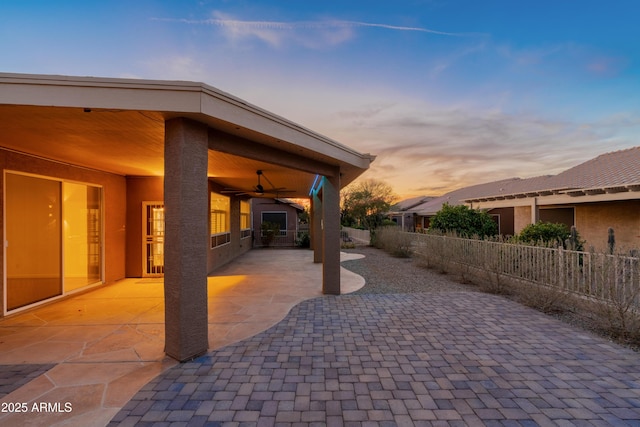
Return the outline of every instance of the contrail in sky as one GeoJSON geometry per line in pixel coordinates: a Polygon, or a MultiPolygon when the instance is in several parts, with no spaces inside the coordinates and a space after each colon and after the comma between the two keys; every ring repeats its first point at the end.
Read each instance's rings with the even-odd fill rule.
{"type": "Polygon", "coordinates": [[[290,22],[268,21],[248,21],[229,19],[221,19],[215,18],[199,20],[164,18],[152,18],[158,21],[177,22],[186,24],[207,25],[214,25],[226,27],[263,29],[289,30],[302,29],[340,28],[369,27],[380,28],[389,30],[421,32],[449,36],[463,36],[478,35],[478,33],[457,33],[447,32],[418,27],[413,27],[390,25],[386,24],[336,20],[326,21],[306,21],[290,22]]]}

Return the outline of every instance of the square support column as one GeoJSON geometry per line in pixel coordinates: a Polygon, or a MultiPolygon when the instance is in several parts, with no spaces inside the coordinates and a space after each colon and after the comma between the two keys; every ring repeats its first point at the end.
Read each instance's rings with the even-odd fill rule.
{"type": "Polygon", "coordinates": [[[322,202],[316,190],[313,192],[311,200],[311,241],[314,254],[314,263],[321,263],[322,261],[322,210],[322,202]]]}
{"type": "Polygon", "coordinates": [[[340,284],[340,211],[339,202],[340,178],[339,173],[332,177],[327,177],[323,178],[322,195],[322,249],[323,271],[323,294],[330,294],[339,295],[341,291],[340,284]]]}
{"type": "Polygon", "coordinates": [[[206,125],[184,118],[171,119],[165,123],[165,171],[164,186],[165,208],[165,271],[164,282],[165,304],[165,350],[166,354],[180,361],[186,361],[203,354],[208,350],[207,276],[208,212],[208,134],[206,125]]]}

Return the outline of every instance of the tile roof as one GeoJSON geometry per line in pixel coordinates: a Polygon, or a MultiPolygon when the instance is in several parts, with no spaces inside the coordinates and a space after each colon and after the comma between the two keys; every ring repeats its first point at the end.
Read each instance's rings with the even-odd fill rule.
{"type": "Polygon", "coordinates": [[[446,203],[454,205],[464,204],[464,200],[498,192],[503,188],[516,181],[521,181],[520,178],[512,178],[508,179],[492,182],[466,187],[452,191],[441,196],[428,201],[409,210],[421,215],[435,214],[446,203]]]}
{"type": "Polygon", "coordinates": [[[621,185],[640,184],[640,146],[627,149],[606,153],[567,170],[553,177],[553,185],[558,188],[562,187],[577,188],[615,187],[621,185]]]}
{"type": "Polygon", "coordinates": [[[395,204],[391,207],[391,211],[395,212],[399,212],[406,211],[430,200],[436,198],[432,196],[419,196],[400,201],[395,204]]]}
{"type": "Polygon", "coordinates": [[[547,175],[524,179],[514,178],[486,183],[462,188],[451,192],[410,209],[419,215],[430,215],[438,212],[444,203],[448,203],[452,205],[463,204],[467,201],[489,200],[532,196],[547,195],[558,193],[573,195],[600,194],[606,192],[631,191],[640,191],[640,146],[627,149],[606,153],[562,172],[557,175],[547,175]]]}

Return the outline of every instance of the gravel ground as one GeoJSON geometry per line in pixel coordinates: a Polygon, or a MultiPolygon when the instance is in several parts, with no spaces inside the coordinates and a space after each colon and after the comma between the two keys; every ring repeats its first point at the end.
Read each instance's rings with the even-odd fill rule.
{"type": "Polygon", "coordinates": [[[393,257],[382,250],[368,246],[360,246],[354,249],[343,249],[344,252],[363,254],[365,258],[343,262],[342,266],[364,278],[366,283],[364,287],[352,294],[378,294],[401,293],[437,292],[459,292],[463,291],[478,292],[478,287],[458,283],[450,276],[419,266],[419,259],[393,257]]]}

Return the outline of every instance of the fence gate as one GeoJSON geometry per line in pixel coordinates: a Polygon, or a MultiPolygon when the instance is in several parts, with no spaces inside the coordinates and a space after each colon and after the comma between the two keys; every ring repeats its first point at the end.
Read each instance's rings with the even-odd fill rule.
{"type": "Polygon", "coordinates": [[[160,276],[164,274],[164,243],[165,229],[164,206],[163,202],[143,202],[143,272],[143,277],[147,277],[160,276]]]}

